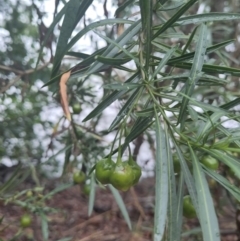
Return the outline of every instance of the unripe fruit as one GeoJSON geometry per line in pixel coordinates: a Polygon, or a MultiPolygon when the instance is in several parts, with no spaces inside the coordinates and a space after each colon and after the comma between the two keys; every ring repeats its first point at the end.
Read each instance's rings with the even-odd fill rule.
{"type": "Polygon", "coordinates": [[[189,195],[188,195],[184,197],[183,200],[183,215],[187,218],[195,218],[197,216],[196,213],[195,209],[192,203],[191,199],[189,195]]]}
{"type": "Polygon", "coordinates": [[[22,228],[26,228],[30,226],[32,221],[31,217],[27,214],[25,214],[21,217],[20,222],[20,224],[22,228]]]}
{"type": "Polygon", "coordinates": [[[74,115],[75,114],[79,114],[80,113],[82,109],[80,104],[78,103],[74,103],[72,107],[74,115]]]}
{"type": "Polygon", "coordinates": [[[80,184],[84,182],[86,178],[86,175],[81,171],[76,171],[78,172],[74,172],[73,177],[73,182],[76,184],[80,184]]]}
{"type": "Polygon", "coordinates": [[[204,166],[212,170],[217,170],[219,165],[219,164],[218,160],[208,155],[209,156],[204,156],[201,161],[201,164],[202,162],[204,166]]]}

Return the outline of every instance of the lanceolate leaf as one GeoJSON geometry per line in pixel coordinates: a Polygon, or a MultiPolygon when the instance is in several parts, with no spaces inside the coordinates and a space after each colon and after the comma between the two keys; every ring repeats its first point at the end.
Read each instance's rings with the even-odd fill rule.
{"type": "Polygon", "coordinates": [[[40,49],[38,59],[36,64],[36,68],[38,66],[43,49],[48,39],[52,33],[53,32],[54,28],[61,19],[62,17],[65,13],[69,3],[71,3],[69,2],[71,1],[67,2],[61,10],[55,17],[53,21],[49,27],[47,32],[40,49]]]}
{"type": "Polygon", "coordinates": [[[71,39],[71,40],[68,44],[66,49],[67,51],[74,46],[74,44],[82,38],[85,34],[94,29],[101,26],[112,24],[121,24],[119,23],[126,24],[133,24],[134,22],[129,20],[123,19],[119,19],[115,18],[117,19],[111,19],[101,20],[90,24],[83,29],[71,39]]]}
{"type": "Polygon", "coordinates": [[[95,31],[94,32],[109,43],[113,45],[118,48],[118,49],[123,51],[130,59],[131,57],[131,60],[135,61],[135,63],[139,66],[140,66],[139,61],[135,56],[126,49],[124,48],[116,42],[113,40],[112,40],[106,36],[102,35],[102,34],[95,31]]]}
{"type": "MultiPolygon", "coordinates": [[[[106,57],[112,57],[119,51],[119,47],[116,46],[116,43],[117,45],[122,47],[134,37],[139,31],[141,27],[141,25],[140,21],[138,21],[133,24],[127,29],[126,29],[124,33],[115,40],[114,43],[111,43],[101,56],[106,57]]],[[[103,65],[103,63],[95,62],[88,71],[87,73],[88,75],[93,73],[100,69],[103,65]]]]}
{"type": "Polygon", "coordinates": [[[129,90],[138,88],[142,86],[141,84],[133,83],[123,83],[121,84],[107,84],[103,86],[105,90],[106,89],[119,90],[129,90]]]}
{"type": "Polygon", "coordinates": [[[121,109],[114,120],[109,128],[109,132],[113,130],[122,120],[128,113],[131,109],[134,104],[141,94],[143,90],[143,88],[139,88],[132,93],[127,101],[121,109]]]}
{"type": "MultiPolygon", "coordinates": [[[[193,59],[195,52],[187,53],[188,54],[183,54],[184,52],[185,51],[179,52],[179,49],[177,49],[176,52],[178,57],[171,58],[167,63],[167,64],[171,65],[176,63],[177,64],[181,63],[183,61],[187,61],[193,59]]],[[[236,40],[228,40],[211,46],[206,49],[206,53],[210,53],[215,51],[228,45],[231,43],[232,43],[236,40]]],[[[172,48],[164,44],[159,42],[153,41],[153,44],[159,48],[164,50],[166,51],[171,49],[172,48]]],[[[154,56],[151,57],[155,59],[161,60],[161,58],[154,56]]]]}
{"type": "Polygon", "coordinates": [[[240,164],[239,160],[229,155],[228,154],[221,151],[220,150],[212,149],[209,150],[205,148],[200,148],[205,151],[217,159],[221,161],[231,168],[233,170],[234,170],[235,174],[239,179],[240,177],[240,164]]]}
{"type": "Polygon", "coordinates": [[[134,140],[138,136],[144,132],[147,128],[151,126],[153,122],[152,117],[152,116],[148,117],[139,117],[136,121],[129,134],[126,138],[125,140],[124,147],[122,149],[124,150],[130,142],[134,140]]]}
{"type": "MultiPolygon", "coordinates": [[[[177,201],[176,217],[177,229],[176,228],[177,236],[176,241],[179,241],[180,239],[182,227],[183,211],[183,204],[184,186],[184,177],[183,172],[180,172],[180,175],[178,184],[177,201]]],[[[171,241],[170,239],[169,241],[171,241]]]]}
{"type": "Polygon", "coordinates": [[[49,234],[48,221],[46,216],[44,212],[41,210],[39,213],[39,215],[41,219],[41,226],[43,238],[44,241],[47,241],[49,236],[49,234]]]}
{"type": "Polygon", "coordinates": [[[178,8],[187,2],[185,1],[187,0],[173,1],[175,0],[171,1],[164,0],[165,4],[164,2],[164,5],[160,7],[159,11],[165,11],[172,10],[178,8]]]}
{"type": "Polygon", "coordinates": [[[143,116],[141,117],[145,116],[144,117],[152,116],[154,113],[154,108],[152,107],[153,108],[148,108],[141,111],[139,111],[135,113],[137,117],[138,116],[143,116]]]}
{"type": "Polygon", "coordinates": [[[96,186],[95,179],[95,175],[93,174],[91,174],[90,190],[89,200],[88,211],[88,213],[89,217],[92,213],[94,206],[95,198],[96,186]]]}
{"type": "MultiPolygon", "coordinates": [[[[240,69],[233,68],[231,67],[216,65],[208,64],[204,64],[202,68],[202,71],[206,73],[217,74],[229,74],[235,76],[240,76],[240,69]]],[[[182,62],[180,63],[167,63],[167,65],[168,65],[183,69],[191,69],[192,67],[192,63],[182,62]]]]}
{"type": "Polygon", "coordinates": [[[234,100],[220,106],[222,109],[226,109],[227,110],[232,108],[240,104],[240,98],[238,98],[234,99],[234,100]]]}
{"type": "MultiPolygon", "coordinates": [[[[56,49],[56,53],[54,57],[54,60],[52,73],[51,77],[55,77],[55,76],[57,73],[60,66],[60,64],[65,52],[66,52],[66,48],[68,41],[71,36],[73,30],[75,26],[77,16],[78,12],[78,7],[79,9],[80,4],[79,0],[70,0],[68,5],[66,11],[61,30],[56,49]]],[[[91,2],[92,2],[92,0],[88,1],[91,2]]]]}
{"type": "Polygon", "coordinates": [[[211,13],[198,14],[193,16],[189,16],[180,18],[176,23],[177,24],[182,25],[193,24],[197,24],[205,22],[220,21],[230,21],[239,20],[240,18],[240,14],[236,13],[215,13],[211,12],[211,13]]]}
{"type": "Polygon", "coordinates": [[[160,62],[158,66],[154,72],[152,78],[152,80],[156,77],[159,72],[164,66],[172,56],[178,47],[179,46],[176,46],[172,48],[168,51],[160,62]]]}
{"type": "MultiPolygon", "coordinates": [[[[196,47],[196,51],[194,56],[193,63],[190,73],[189,79],[185,86],[185,94],[190,97],[192,94],[195,86],[199,79],[201,75],[199,74],[201,73],[204,61],[205,54],[207,46],[207,28],[205,24],[202,24],[199,29],[199,39],[196,47]]],[[[185,127],[184,126],[184,118],[189,100],[188,98],[184,97],[183,98],[180,110],[178,119],[178,123],[181,123],[181,128],[185,127]]]]}
{"type": "Polygon", "coordinates": [[[194,176],[197,193],[199,208],[199,217],[203,235],[204,241],[220,241],[220,232],[217,218],[212,198],[210,193],[208,184],[201,166],[200,163],[192,149],[190,145],[189,146],[189,147],[191,154],[193,165],[194,176]]]}
{"type": "Polygon", "coordinates": [[[126,58],[107,58],[100,56],[96,56],[95,59],[99,62],[109,65],[121,65],[126,63],[132,60],[130,57],[126,58]]]}
{"type": "MultiPolygon", "coordinates": [[[[190,52],[192,53],[185,54],[179,57],[177,57],[173,58],[168,61],[168,65],[170,63],[177,63],[183,61],[189,60],[193,58],[195,56],[195,52],[190,52]]],[[[210,53],[215,51],[228,45],[231,43],[232,43],[236,40],[229,40],[227,41],[213,45],[214,46],[209,47],[206,49],[206,53],[210,53]]],[[[197,51],[197,48],[196,49],[197,51]]]]}
{"type": "Polygon", "coordinates": [[[204,171],[212,178],[218,182],[226,189],[240,202],[240,189],[237,187],[233,185],[225,178],[221,175],[216,172],[209,169],[204,168],[206,169],[204,171]]]}
{"type": "MultiPolygon", "coordinates": [[[[232,133],[226,128],[221,125],[217,127],[219,128],[218,129],[228,137],[231,137],[232,135],[232,133]]],[[[234,142],[239,148],[240,146],[240,141],[238,140],[233,140],[233,144],[234,142]]]]}
{"type": "MultiPolygon", "coordinates": [[[[86,121],[102,113],[102,111],[106,108],[112,103],[127,92],[129,90],[123,90],[119,91],[115,91],[104,99],[87,117],[82,121],[86,121]]],[[[128,79],[125,83],[128,83],[133,81],[138,78],[139,73],[137,72],[128,79]]]]}
{"type": "Polygon", "coordinates": [[[220,111],[218,112],[217,112],[211,115],[209,119],[204,125],[204,127],[201,131],[200,135],[198,136],[198,140],[202,139],[207,138],[208,135],[214,127],[215,129],[217,124],[218,125],[220,124],[217,122],[224,114],[224,113],[220,111]]]}
{"type": "Polygon", "coordinates": [[[151,53],[151,48],[152,30],[152,13],[153,15],[152,6],[152,1],[140,0],[139,3],[141,12],[142,28],[142,32],[140,40],[144,46],[145,54],[145,68],[147,72],[148,70],[151,53]]]}
{"type": "Polygon", "coordinates": [[[123,2],[116,10],[114,15],[117,16],[127,7],[132,4],[135,0],[127,0],[123,1],[123,2]]]}
{"type": "Polygon", "coordinates": [[[169,187],[168,178],[168,167],[167,163],[168,161],[168,157],[166,141],[166,135],[161,125],[157,111],[155,109],[156,132],[156,157],[155,176],[156,180],[155,191],[155,200],[154,233],[154,241],[161,241],[164,234],[164,230],[166,225],[166,221],[168,205],[168,191],[169,187]]]}
{"type": "Polygon", "coordinates": [[[120,194],[119,193],[112,185],[108,185],[108,186],[112,193],[116,201],[123,216],[130,230],[132,229],[132,227],[128,212],[120,194]]]}
{"type": "Polygon", "coordinates": [[[192,32],[183,50],[182,55],[185,54],[185,53],[190,45],[195,36],[196,32],[198,28],[198,26],[196,26],[192,32]]]}
{"type": "Polygon", "coordinates": [[[166,23],[162,25],[158,31],[154,34],[153,39],[155,39],[157,37],[167,29],[173,25],[189,8],[196,2],[198,1],[196,0],[190,0],[190,1],[186,3],[183,7],[179,9],[177,13],[170,18],[166,23]]]}
{"type": "Polygon", "coordinates": [[[165,129],[166,141],[167,163],[168,175],[168,184],[169,182],[168,189],[168,205],[167,234],[167,240],[170,241],[174,240],[177,241],[178,237],[177,226],[177,217],[176,219],[177,213],[177,201],[176,186],[174,170],[173,163],[172,152],[168,138],[167,127],[165,124],[164,131],[165,129]]]}
{"type": "Polygon", "coordinates": [[[181,150],[178,145],[173,138],[174,146],[175,146],[177,155],[178,155],[179,161],[181,165],[181,169],[183,173],[185,182],[187,186],[189,194],[190,194],[191,198],[197,214],[199,217],[199,209],[198,204],[197,193],[195,185],[194,180],[186,162],[183,155],[181,150]]]}

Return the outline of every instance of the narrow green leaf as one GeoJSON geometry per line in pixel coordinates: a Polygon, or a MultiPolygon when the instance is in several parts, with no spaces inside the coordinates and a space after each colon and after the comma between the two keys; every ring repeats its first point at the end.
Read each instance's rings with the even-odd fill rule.
{"type": "MultiPolygon", "coordinates": [[[[235,76],[240,76],[240,69],[232,68],[225,66],[216,65],[208,64],[204,64],[202,68],[202,71],[207,73],[216,74],[229,74],[235,76]]],[[[191,69],[192,67],[192,63],[182,62],[180,63],[167,63],[167,65],[168,65],[183,69],[191,69]]]]}
{"type": "MultiPolygon", "coordinates": [[[[104,99],[99,105],[84,118],[83,122],[84,122],[102,113],[102,111],[106,108],[116,100],[126,93],[129,90],[122,90],[120,91],[115,91],[104,99]]],[[[137,72],[133,75],[126,81],[123,83],[128,83],[136,80],[137,79],[138,79],[139,72],[137,72]]]]}
{"type": "Polygon", "coordinates": [[[196,15],[184,17],[181,18],[175,23],[180,25],[195,24],[199,24],[204,22],[221,21],[229,21],[239,20],[240,18],[240,14],[236,13],[216,13],[212,12],[210,13],[198,14],[196,15]]]}
{"type": "Polygon", "coordinates": [[[104,90],[105,89],[120,90],[129,90],[138,88],[142,86],[142,85],[135,83],[122,83],[120,84],[109,84],[103,85],[104,90]]]}
{"type": "Polygon", "coordinates": [[[75,26],[76,20],[77,15],[80,4],[79,0],[70,0],[66,10],[65,15],[62,26],[61,25],[61,30],[56,49],[56,51],[54,59],[52,72],[51,77],[55,77],[58,71],[61,62],[65,52],[67,52],[67,51],[66,47],[69,39],[75,26]]]}
{"type": "Polygon", "coordinates": [[[15,184],[15,182],[19,177],[21,175],[21,171],[22,165],[18,165],[20,166],[16,167],[16,171],[15,169],[14,171],[9,179],[10,180],[8,180],[1,186],[0,187],[0,193],[2,193],[8,190],[11,186],[15,184]]]}
{"type": "MultiPolygon", "coordinates": [[[[63,167],[62,173],[65,173],[66,169],[69,164],[70,160],[70,157],[72,153],[72,149],[71,148],[67,148],[65,151],[65,155],[63,167]]],[[[69,147],[67,146],[72,146],[72,137],[70,133],[69,133],[66,141],[66,146],[69,147]]]]}
{"type": "Polygon", "coordinates": [[[95,198],[96,186],[95,179],[95,175],[93,174],[91,174],[90,190],[89,199],[88,212],[88,216],[91,216],[94,206],[95,198]]]}
{"type": "Polygon", "coordinates": [[[41,220],[41,226],[42,230],[43,238],[44,241],[48,241],[49,233],[48,225],[48,221],[46,215],[42,212],[39,213],[41,220]]]}
{"type": "Polygon", "coordinates": [[[198,118],[198,113],[190,106],[188,106],[189,115],[190,115],[192,120],[195,122],[197,122],[198,118]]]}
{"type": "Polygon", "coordinates": [[[121,50],[132,60],[139,66],[140,66],[139,60],[132,54],[127,50],[124,48],[119,44],[113,40],[109,38],[106,36],[102,35],[102,34],[95,31],[94,32],[109,43],[113,45],[119,49],[120,50],[121,50]]]}
{"type": "Polygon", "coordinates": [[[152,80],[156,77],[159,72],[165,65],[175,52],[178,47],[179,46],[174,46],[176,47],[171,48],[165,55],[160,62],[158,66],[154,72],[151,80],[152,80]]]}
{"type": "Polygon", "coordinates": [[[152,116],[149,117],[139,117],[132,128],[128,136],[126,137],[125,142],[123,146],[123,151],[127,146],[127,145],[141,134],[149,127],[153,124],[152,116]]]}
{"type": "Polygon", "coordinates": [[[212,128],[216,128],[216,124],[217,125],[221,124],[217,122],[223,115],[224,117],[224,113],[220,111],[218,112],[217,112],[211,115],[207,121],[204,125],[199,134],[201,134],[198,137],[198,141],[201,140],[202,140],[204,144],[204,140],[208,137],[209,133],[214,129],[212,128]]]}
{"type": "MultiPolygon", "coordinates": [[[[200,77],[200,73],[201,73],[204,61],[205,54],[207,46],[207,28],[205,24],[202,24],[199,29],[199,40],[196,47],[196,51],[194,56],[193,63],[190,73],[189,80],[186,84],[185,87],[185,94],[190,97],[192,95],[194,88],[200,77]]],[[[184,97],[183,98],[180,110],[178,119],[178,123],[181,123],[181,128],[185,127],[184,126],[184,119],[186,115],[185,114],[189,100],[188,98],[184,97]]]]}
{"type": "MultiPolygon", "coordinates": [[[[183,55],[184,52],[182,51],[180,52],[178,48],[174,54],[174,55],[178,56],[173,58],[172,58],[166,63],[170,65],[174,64],[179,65],[181,62],[190,60],[194,57],[195,53],[195,52],[188,53],[183,55]]],[[[235,40],[231,39],[233,40],[228,40],[211,46],[206,49],[206,53],[211,53],[230,44],[231,42],[232,44],[235,40]]],[[[153,41],[153,44],[157,47],[167,52],[171,47],[160,42],[157,42],[153,41]]],[[[154,56],[151,58],[161,61],[162,58],[154,56]]]]}
{"type": "Polygon", "coordinates": [[[89,57],[91,55],[79,52],[70,51],[66,53],[66,55],[75,57],[81,59],[85,59],[89,57]]]}
{"type": "Polygon", "coordinates": [[[185,232],[181,234],[182,235],[180,236],[184,238],[189,236],[192,235],[200,235],[198,234],[202,233],[202,229],[199,227],[195,228],[191,228],[189,231],[185,231],[185,232]]]}
{"type": "MultiPolygon", "coordinates": [[[[73,67],[73,69],[81,66],[88,66],[92,64],[95,60],[96,56],[100,55],[105,51],[107,47],[105,47],[100,49],[99,49],[90,55],[89,55],[82,61],[73,67]]],[[[83,53],[75,53],[75,57],[79,57],[81,58],[83,57],[83,53]]]]}
{"type": "Polygon", "coordinates": [[[81,0],[81,4],[78,9],[77,16],[76,14],[75,27],[76,27],[78,23],[86,13],[87,10],[91,4],[92,4],[93,0],[89,0],[87,1],[81,0]]]}
{"type": "Polygon", "coordinates": [[[42,199],[45,200],[43,199],[47,199],[53,196],[57,193],[61,192],[73,186],[75,184],[71,183],[66,183],[68,184],[62,184],[58,186],[53,190],[45,195],[42,199]]]}
{"type": "Polygon", "coordinates": [[[226,109],[227,110],[232,108],[240,104],[240,98],[239,97],[235,99],[234,100],[220,106],[222,109],[226,109]]]}
{"type": "Polygon", "coordinates": [[[127,0],[123,1],[121,5],[116,9],[114,16],[117,16],[115,17],[119,16],[119,15],[125,8],[129,6],[133,3],[134,3],[135,0],[127,0]]]}
{"type": "Polygon", "coordinates": [[[129,98],[126,102],[122,107],[121,109],[111,124],[108,131],[110,132],[119,124],[132,108],[132,107],[136,101],[142,93],[143,92],[143,88],[139,88],[133,92],[130,96],[129,98]]]}
{"type": "Polygon", "coordinates": [[[166,3],[168,1],[166,0],[159,0],[159,3],[162,5],[166,3]]]}
{"type": "MultiPolygon", "coordinates": [[[[166,138],[166,147],[167,158],[168,180],[169,185],[168,186],[168,205],[167,234],[167,240],[170,241],[177,240],[178,233],[177,230],[177,221],[176,217],[177,209],[177,202],[176,185],[172,155],[172,150],[168,138],[166,138]]],[[[166,124],[164,128],[165,132],[165,136],[167,137],[168,134],[166,130],[167,130],[166,124]]]]}
{"type": "MultiPolygon", "coordinates": [[[[219,128],[218,129],[228,137],[231,137],[232,135],[232,133],[226,128],[221,125],[217,127],[219,128]]],[[[240,147],[240,141],[238,140],[234,140],[233,142],[239,147],[240,147]]]]}
{"type": "Polygon", "coordinates": [[[132,229],[131,221],[127,210],[123,200],[122,199],[121,195],[119,193],[112,185],[108,185],[108,186],[112,193],[116,201],[123,216],[130,230],[132,229]]]}
{"type": "Polygon", "coordinates": [[[194,206],[198,217],[199,217],[199,209],[198,204],[197,193],[195,185],[194,180],[186,162],[184,158],[181,150],[178,145],[173,138],[174,145],[176,149],[176,152],[179,158],[180,163],[182,172],[183,172],[184,178],[186,184],[194,206]]]}
{"type": "MultiPolygon", "coordinates": [[[[189,39],[189,35],[179,32],[169,33],[171,32],[164,34],[160,34],[162,35],[154,40],[156,42],[158,42],[162,40],[162,38],[166,38],[168,39],[172,38],[181,39],[189,39]]],[[[194,40],[196,40],[196,37],[194,37],[194,40]]]]}
{"type": "Polygon", "coordinates": [[[187,2],[186,0],[174,0],[170,1],[172,0],[169,1],[165,0],[166,4],[165,2],[164,5],[159,8],[158,11],[167,11],[172,10],[178,8],[187,2]]]}
{"type": "Polygon", "coordinates": [[[139,88],[136,90],[131,94],[131,92],[130,91],[130,96],[129,98],[126,102],[122,107],[115,119],[113,121],[109,129],[109,131],[114,129],[114,128],[124,117],[130,110],[134,104],[138,99],[139,95],[141,95],[143,89],[141,88],[139,88]]]}
{"type": "Polygon", "coordinates": [[[185,46],[184,47],[183,52],[182,50],[182,55],[184,55],[191,43],[194,38],[195,35],[198,28],[198,26],[196,26],[192,32],[185,46]]]}
{"type": "Polygon", "coordinates": [[[177,13],[172,16],[167,22],[163,24],[157,32],[153,35],[153,39],[155,39],[157,37],[167,29],[171,27],[187,10],[194,4],[198,1],[196,0],[191,0],[189,1],[181,8],[177,11],[177,13]]]}
{"type": "Polygon", "coordinates": [[[106,58],[98,55],[98,56],[95,57],[96,60],[100,62],[111,66],[114,65],[121,65],[126,63],[132,60],[130,57],[123,58],[119,59],[121,58],[106,58]]]}
{"type": "Polygon", "coordinates": [[[199,208],[199,217],[203,235],[204,241],[220,241],[220,232],[218,224],[217,216],[215,210],[212,198],[210,193],[208,184],[198,159],[197,158],[190,145],[189,146],[189,147],[191,154],[193,165],[194,176],[197,193],[199,208]]]}
{"type": "Polygon", "coordinates": [[[49,27],[48,26],[48,30],[44,39],[41,45],[39,52],[38,59],[36,63],[36,69],[38,65],[41,57],[42,56],[42,52],[45,45],[50,36],[53,32],[54,28],[61,19],[62,17],[65,13],[69,3],[71,2],[69,1],[68,3],[64,5],[64,6],[61,10],[55,17],[53,21],[49,27]]]}
{"type": "Polygon", "coordinates": [[[166,224],[166,220],[168,207],[168,185],[169,187],[168,178],[168,157],[166,143],[166,135],[160,123],[157,111],[155,109],[156,132],[156,157],[155,176],[156,180],[155,193],[155,203],[154,230],[154,241],[157,241],[162,240],[163,237],[166,224]]]}
{"type": "MultiPolygon", "coordinates": [[[[219,112],[217,111],[219,111],[219,107],[216,107],[212,105],[204,103],[205,102],[201,102],[194,99],[190,98],[182,93],[180,92],[176,92],[180,95],[182,95],[189,99],[191,105],[196,106],[201,108],[205,111],[219,112]]],[[[167,99],[174,100],[180,102],[181,100],[182,99],[176,96],[168,95],[167,95],[163,93],[159,93],[159,97],[160,96],[167,99]]],[[[223,109],[220,110],[225,113],[227,116],[229,113],[223,109]]]]}
{"type": "MultiPolygon", "coordinates": [[[[157,49],[162,50],[165,52],[166,52],[170,49],[172,48],[172,47],[162,42],[160,41],[162,40],[157,41],[156,40],[152,41],[152,43],[157,49]]],[[[181,56],[182,52],[182,50],[178,48],[174,54],[174,56],[178,57],[181,56]]],[[[160,60],[163,59],[154,55],[150,56],[154,59],[160,60]]],[[[160,52],[162,52],[161,50],[160,52]]]]}
{"type": "MultiPolygon", "coordinates": [[[[178,63],[182,61],[186,61],[191,59],[195,56],[196,52],[190,52],[192,53],[188,53],[178,57],[173,58],[168,61],[168,65],[170,63],[178,63]]],[[[222,42],[211,46],[207,48],[205,52],[207,53],[211,53],[230,44],[231,43],[232,43],[236,40],[228,40],[223,42],[222,42]]],[[[205,34],[207,34],[206,32],[205,34]]],[[[197,50],[197,47],[196,48],[197,50]]]]}
{"type": "Polygon", "coordinates": [[[74,36],[68,44],[66,49],[67,51],[73,47],[75,43],[81,39],[85,34],[94,29],[98,27],[107,25],[116,24],[132,24],[135,22],[133,21],[132,21],[124,19],[120,19],[116,18],[117,19],[108,19],[102,20],[92,23],[87,26],[74,36]]]}
{"type": "Polygon", "coordinates": [[[137,111],[135,114],[137,114],[135,115],[141,117],[145,117],[152,116],[154,113],[154,108],[152,107],[150,108],[148,108],[141,111],[137,111]]]}
{"type": "Polygon", "coordinates": [[[212,156],[220,160],[228,166],[233,170],[234,170],[235,174],[239,179],[240,177],[240,163],[238,159],[233,157],[222,151],[214,149],[207,149],[202,147],[201,149],[208,153],[212,156]]]}
{"type": "Polygon", "coordinates": [[[72,144],[71,144],[67,146],[66,146],[55,154],[49,158],[49,159],[44,162],[44,164],[46,164],[50,163],[60,154],[67,151],[68,150],[72,148],[72,144]]]}
{"type": "Polygon", "coordinates": [[[220,184],[234,196],[232,197],[235,197],[239,202],[240,200],[240,189],[234,185],[232,184],[225,178],[221,175],[216,172],[206,168],[204,168],[204,170],[209,176],[215,180],[220,184]]]}
{"type": "Polygon", "coordinates": [[[152,16],[153,12],[152,7],[152,1],[140,0],[139,3],[140,7],[142,24],[142,28],[141,41],[144,46],[145,54],[145,68],[147,72],[149,65],[151,53],[151,48],[152,30],[152,16]]]}
{"type": "MultiPolygon", "coordinates": [[[[183,204],[184,186],[184,176],[182,172],[180,172],[180,175],[178,185],[177,201],[176,218],[177,227],[176,230],[176,241],[180,241],[180,237],[182,228],[182,224],[183,214],[182,216],[183,210],[183,204]]],[[[168,241],[173,241],[171,240],[170,240],[168,241]]]]}
{"type": "MultiPolygon", "coordinates": [[[[141,23],[140,20],[133,24],[128,28],[124,31],[124,33],[115,40],[113,44],[112,42],[107,48],[102,55],[104,57],[108,57],[106,58],[112,57],[116,54],[117,54],[119,50],[119,46],[121,46],[121,48],[135,36],[139,31],[141,27],[141,23]],[[117,47],[116,44],[118,45],[117,47]]],[[[103,66],[103,63],[101,63],[97,62],[93,64],[90,69],[89,69],[87,74],[91,74],[96,72],[98,70],[103,66]]]]}

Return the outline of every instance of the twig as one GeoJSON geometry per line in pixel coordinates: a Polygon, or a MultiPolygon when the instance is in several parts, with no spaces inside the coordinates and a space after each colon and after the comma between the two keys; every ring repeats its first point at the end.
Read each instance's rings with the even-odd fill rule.
{"type": "Polygon", "coordinates": [[[75,240],[78,241],[90,241],[96,238],[99,240],[100,235],[101,236],[104,236],[104,232],[103,231],[100,231],[96,232],[88,236],[81,239],[75,240]]]}
{"type": "Polygon", "coordinates": [[[16,73],[17,74],[19,75],[15,77],[14,78],[8,85],[4,87],[0,90],[0,94],[3,93],[20,80],[22,76],[31,74],[35,72],[36,71],[38,71],[46,67],[50,62],[49,62],[45,63],[45,64],[41,66],[36,69],[31,69],[24,71],[17,70],[6,66],[0,65],[0,69],[5,70],[16,73]]]}
{"type": "Polygon", "coordinates": [[[43,65],[38,67],[39,68],[33,69],[29,69],[25,71],[23,71],[12,68],[2,65],[0,65],[0,69],[5,70],[11,72],[13,72],[19,75],[20,76],[27,75],[35,72],[36,71],[40,70],[46,67],[51,62],[48,62],[44,64],[43,65]]]}
{"type": "Polygon", "coordinates": [[[133,186],[130,190],[131,194],[133,198],[133,203],[136,208],[139,212],[142,218],[145,219],[146,217],[145,213],[140,203],[139,202],[138,198],[135,191],[134,187],[133,186]]]}

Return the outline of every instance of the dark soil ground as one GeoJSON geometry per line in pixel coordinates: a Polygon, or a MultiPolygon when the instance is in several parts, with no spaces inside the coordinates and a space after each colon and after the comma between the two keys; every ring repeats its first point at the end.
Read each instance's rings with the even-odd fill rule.
{"type": "MultiPolygon", "coordinates": [[[[128,210],[132,223],[133,229],[130,231],[109,189],[97,189],[93,214],[89,218],[88,213],[88,197],[81,193],[82,186],[77,185],[67,189],[54,195],[51,199],[46,201],[45,205],[56,209],[58,212],[51,212],[47,214],[49,241],[116,241],[148,241],[152,240],[152,233],[154,213],[154,179],[150,178],[144,180],[136,186],[127,192],[121,194],[128,210]]],[[[33,221],[31,226],[24,229],[20,229],[19,224],[20,216],[27,212],[26,210],[12,202],[6,205],[3,201],[0,204],[0,217],[4,217],[0,225],[0,241],[7,241],[13,240],[26,241],[30,240],[39,241],[44,240],[42,233],[41,217],[31,214],[33,221]]],[[[221,209],[218,210],[221,230],[221,240],[226,241],[237,241],[237,231],[235,219],[236,213],[235,209],[221,197],[222,193],[217,190],[213,190],[214,195],[219,195],[217,207],[221,204],[221,209]]],[[[195,234],[187,235],[183,236],[182,240],[194,240],[192,241],[202,240],[198,227],[199,227],[198,221],[194,219],[188,220],[184,219],[183,232],[195,230],[195,234]]]]}

